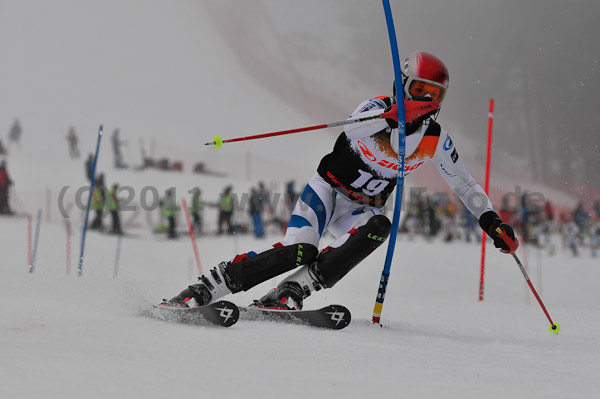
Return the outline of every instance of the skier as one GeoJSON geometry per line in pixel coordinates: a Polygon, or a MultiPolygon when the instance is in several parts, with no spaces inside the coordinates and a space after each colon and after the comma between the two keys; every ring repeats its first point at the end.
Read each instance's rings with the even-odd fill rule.
{"type": "Polygon", "coordinates": [[[71,126],[66,137],[67,140],[69,145],[69,152],[71,159],[77,159],[80,157],[80,153],[78,145],[78,138],[76,133],[73,127],[71,126]]]}
{"type": "MultiPolygon", "coordinates": [[[[192,304],[203,305],[213,302],[227,294],[245,291],[264,281],[297,268],[295,272],[284,279],[277,287],[255,302],[254,306],[287,309],[301,309],[305,298],[314,291],[332,287],[345,275],[385,241],[391,229],[391,223],[384,215],[384,205],[396,185],[397,178],[398,118],[397,117],[347,125],[336,141],[333,151],[322,158],[316,173],[307,184],[296,203],[284,239],[267,250],[236,255],[231,261],[221,263],[178,295],[161,303],[162,307],[186,307],[192,304]],[[319,252],[318,247],[322,235],[327,231],[335,237],[335,241],[319,252]]],[[[464,167],[452,140],[436,121],[434,112],[407,121],[405,175],[429,161],[433,162],[442,176],[470,210],[479,220],[480,225],[492,238],[496,247],[507,253],[514,252],[519,245],[512,228],[504,223],[493,210],[489,198],[464,167]]],[[[423,52],[414,52],[404,60],[403,81],[407,100],[443,101],[448,85],[448,74],[445,65],[434,55],[423,52]]],[[[349,119],[378,115],[385,111],[398,111],[393,97],[376,97],[362,102],[349,119]]]]}

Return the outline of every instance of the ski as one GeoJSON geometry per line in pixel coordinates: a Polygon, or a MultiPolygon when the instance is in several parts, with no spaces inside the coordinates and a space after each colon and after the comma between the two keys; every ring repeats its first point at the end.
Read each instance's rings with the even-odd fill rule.
{"type": "Polygon", "coordinates": [[[226,301],[218,301],[207,305],[198,307],[184,308],[169,307],[158,305],[152,309],[151,315],[155,317],[166,321],[198,325],[216,325],[224,327],[229,327],[237,322],[240,313],[238,307],[233,303],[226,301]]]}
{"type": "Polygon", "coordinates": [[[306,325],[321,328],[332,329],[337,330],[342,329],[349,325],[351,320],[351,313],[347,308],[341,305],[329,305],[323,308],[312,310],[291,310],[273,309],[250,306],[251,307],[239,307],[242,319],[251,320],[268,321],[272,321],[306,325]]]}

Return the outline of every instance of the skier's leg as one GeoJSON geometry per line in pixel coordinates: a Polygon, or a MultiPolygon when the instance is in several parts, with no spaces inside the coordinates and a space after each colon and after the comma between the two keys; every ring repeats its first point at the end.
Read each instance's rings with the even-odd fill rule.
{"type": "Polygon", "coordinates": [[[186,307],[189,300],[193,298],[199,306],[211,303],[228,294],[248,290],[257,285],[278,275],[289,271],[304,264],[314,263],[318,252],[317,248],[309,244],[295,244],[293,245],[276,247],[258,254],[252,252],[236,256],[231,262],[223,262],[199,278],[200,283],[190,286],[175,297],[163,303],[164,306],[186,307]]]}
{"type": "Polygon", "coordinates": [[[384,215],[376,215],[369,218],[369,214],[365,214],[358,222],[361,227],[351,229],[327,247],[317,256],[316,262],[305,265],[284,279],[275,290],[270,292],[259,300],[255,301],[255,305],[263,307],[272,307],[288,309],[301,309],[303,305],[303,300],[309,296],[312,291],[317,291],[323,288],[331,288],[344,276],[384,242],[389,234],[391,225],[390,221],[384,215]]]}
{"type": "MultiPolygon", "coordinates": [[[[262,251],[250,252],[238,255],[230,262],[223,262],[209,274],[201,277],[201,283],[191,286],[179,295],[171,299],[167,304],[180,305],[193,297],[201,305],[207,304],[227,294],[247,290],[262,282],[303,265],[309,265],[315,262],[318,252],[317,247],[322,233],[326,228],[332,214],[333,198],[331,187],[321,179],[313,177],[306,187],[293,212],[284,240],[262,251]]],[[[298,288],[302,291],[298,283],[294,288],[298,288]]]]}
{"type": "Polygon", "coordinates": [[[359,204],[344,197],[334,195],[335,205],[330,208],[335,210],[330,215],[328,222],[328,229],[337,239],[321,252],[315,263],[305,265],[282,281],[277,288],[255,302],[257,306],[301,309],[305,298],[315,291],[325,288],[331,287],[384,241],[390,230],[390,222],[385,217],[380,215],[383,210],[359,204]]]}
{"type": "Polygon", "coordinates": [[[322,250],[317,259],[316,271],[320,272],[320,277],[323,287],[328,288],[332,287],[351,270],[382,244],[387,238],[391,229],[391,224],[388,218],[383,215],[376,215],[369,218],[365,224],[357,228],[353,228],[347,233],[322,250]]]}

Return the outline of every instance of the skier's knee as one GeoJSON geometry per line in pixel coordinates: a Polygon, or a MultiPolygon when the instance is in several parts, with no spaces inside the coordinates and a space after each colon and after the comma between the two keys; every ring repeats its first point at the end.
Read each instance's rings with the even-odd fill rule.
{"type": "Polygon", "coordinates": [[[284,238],[281,243],[284,245],[292,245],[296,243],[307,243],[317,247],[320,240],[320,237],[317,231],[311,226],[304,226],[299,228],[295,227],[289,227],[284,238]]]}
{"type": "Polygon", "coordinates": [[[344,243],[338,247],[329,247],[324,249],[317,258],[317,265],[318,273],[324,286],[330,288],[332,287],[351,270],[382,244],[387,238],[391,229],[391,224],[388,218],[383,215],[377,215],[370,218],[365,225],[350,231],[348,237],[344,243]]]}

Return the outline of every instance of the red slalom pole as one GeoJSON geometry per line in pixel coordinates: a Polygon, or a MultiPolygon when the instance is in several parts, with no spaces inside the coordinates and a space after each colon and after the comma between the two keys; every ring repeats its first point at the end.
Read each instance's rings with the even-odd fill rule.
{"type": "Polygon", "coordinates": [[[519,267],[524,277],[532,292],[537,300],[550,323],[549,331],[553,333],[553,334],[557,334],[560,330],[560,325],[553,322],[546,308],[541,299],[530,280],[528,275],[524,267],[517,256],[513,253],[512,255],[519,267]]]}
{"type": "Polygon", "coordinates": [[[200,277],[203,275],[202,270],[199,254],[195,237],[195,235],[189,214],[188,209],[187,203],[185,199],[182,199],[182,202],[187,222],[190,236],[191,239],[197,266],[200,277]]]}
{"type": "MultiPolygon", "coordinates": [[[[489,186],[490,164],[491,155],[492,139],[493,111],[494,104],[494,100],[490,99],[489,107],[488,122],[488,133],[487,150],[486,171],[485,188],[485,192],[489,197],[489,186]]],[[[479,302],[483,301],[484,297],[484,289],[485,267],[486,241],[487,232],[486,234],[485,230],[482,234],[482,245],[481,262],[480,273],[479,296],[479,302]]]]}

